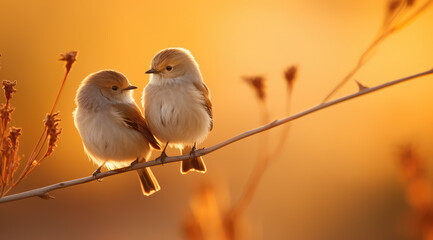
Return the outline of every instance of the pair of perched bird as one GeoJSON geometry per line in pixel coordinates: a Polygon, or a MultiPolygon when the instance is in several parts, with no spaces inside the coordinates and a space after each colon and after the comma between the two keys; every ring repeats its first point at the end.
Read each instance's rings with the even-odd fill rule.
{"type": "MultiPolygon", "coordinates": [[[[189,51],[182,48],[168,48],[157,53],[152,60],[150,69],[146,73],[151,74],[149,83],[144,89],[142,99],[142,105],[144,109],[144,115],[132,97],[132,90],[137,88],[129,83],[126,77],[119,72],[111,70],[103,70],[89,75],[82,82],[79,88],[75,99],[77,107],[73,114],[76,127],[81,135],[85,151],[88,155],[99,167],[94,173],[98,173],[104,164],[109,170],[130,165],[134,161],[143,162],[148,160],[152,149],[161,149],[161,144],[166,144],[161,155],[162,161],[166,155],[165,151],[168,145],[173,146],[180,149],[182,153],[193,153],[197,144],[203,141],[213,126],[212,108],[209,91],[203,80],[197,63],[189,51]]],[[[159,190],[160,186],[149,168],[137,170],[144,195],[150,195],[159,190]]],[[[181,173],[185,174],[190,171],[205,172],[206,168],[202,157],[194,157],[181,162],[181,173]]]]}

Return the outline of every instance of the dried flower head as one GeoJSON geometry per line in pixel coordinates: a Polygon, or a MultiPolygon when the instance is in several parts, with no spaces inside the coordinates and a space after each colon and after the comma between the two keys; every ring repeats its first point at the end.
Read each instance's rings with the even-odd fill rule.
{"type": "Polygon", "coordinates": [[[67,72],[69,72],[71,68],[73,63],[76,61],[77,51],[72,51],[70,52],[61,54],[61,58],[58,60],[62,61],[66,61],[66,66],[67,72]]]}
{"type": "Polygon", "coordinates": [[[388,14],[392,15],[392,14],[396,12],[396,11],[400,6],[400,5],[404,3],[404,1],[400,0],[392,0],[388,2],[388,9],[387,7],[388,14]]]}
{"type": "Polygon", "coordinates": [[[19,144],[18,139],[21,134],[21,129],[13,127],[11,127],[7,136],[2,142],[1,154],[0,161],[0,178],[1,182],[0,187],[0,196],[2,196],[7,186],[13,183],[13,177],[18,168],[20,164],[21,157],[18,156],[18,152],[19,144]]]}
{"type": "Polygon", "coordinates": [[[11,120],[11,114],[14,110],[14,108],[10,106],[5,104],[1,104],[0,107],[0,118],[2,123],[1,126],[1,128],[3,133],[6,129],[6,127],[11,120]]]}
{"type": "Polygon", "coordinates": [[[386,14],[384,22],[384,26],[387,27],[392,27],[396,25],[403,17],[408,11],[415,3],[415,0],[391,0],[388,2],[388,6],[386,10],[386,14]]]}
{"type": "Polygon", "coordinates": [[[294,83],[296,79],[297,75],[297,68],[296,66],[292,66],[288,68],[284,73],[285,78],[288,86],[289,91],[292,91],[294,83]]]}
{"type": "Polygon", "coordinates": [[[16,92],[15,85],[16,85],[16,81],[12,82],[13,81],[3,80],[2,83],[4,91],[6,102],[6,104],[1,104],[0,107],[0,118],[1,122],[0,127],[0,134],[3,138],[7,127],[7,126],[11,120],[11,114],[14,110],[14,108],[9,105],[9,101],[11,100],[12,96],[13,93],[16,92]]]}
{"type": "Polygon", "coordinates": [[[47,129],[48,139],[49,139],[48,144],[47,150],[42,159],[47,157],[53,153],[55,148],[57,145],[58,138],[62,131],[62,128],[59,127],[60,118],[58,118],[59,112],[52,114],[47,114],[47,115],[44,121],[47,129]]]}
{"type": "Polygon", "coordinates": [[[253,87],[256,92],[257,96],[260,99],[258,100],[264,101],[266,96],[265,95],[265,81],[264,77],[260,76],[255,76],[251,77],[244,77],[244,80],[253,87]]]}
{"type": "Polygon", "coordinates": [[[415,5],[415,0],[406,0],[407,6],[410,7],[414,5],[415,5]]]}
{"type": "Polygon", "coordinates": [[[11,127],[9,131],[8,137],[9,151],[9,166],[10,170],[9,179],[11,182],[13,179],[13,177],[18,168],[20,164],[21,157],[19,156],[18,155],[19,143],[18,139],[21,134],[22,134],[22,130],[21,128],[11,127]]]}
{"type": "Polygon", "coordinates": [[[18,143],[19,145],[18,139],[20,135],[21,137],[22,132],[22,128],[10,127],[8,137],[10,143],[10,147],[13,149],[18,149],[18,143]]]}
{"type": "Polygon", "coordinates": [[[12,94],[17,91],[16,90],[14,87],[16,86],[16,81],[3,80],[2,83],[6,99],[8,101],[12,98],[12,94]]]}

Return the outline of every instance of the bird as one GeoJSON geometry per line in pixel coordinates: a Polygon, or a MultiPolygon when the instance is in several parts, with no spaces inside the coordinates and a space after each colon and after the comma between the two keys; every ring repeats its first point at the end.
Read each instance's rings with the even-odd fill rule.
{"type": "Polygon", "coordinates": [[[161,161],[163,162],[166,156],[165,151],[168,145],[180,149],[182,155],[190,152],[191,158],[181,162],[180,170],[183,175],[191,171],[206,173],[206,167],[202,158],[194,155],[197,145],[204,141],[208,134],[213,128],[213,121],[212,104],[210,98],[210,91],[204,82],[197,63],[189,50],[182,48],[168,48],[160,51],[153,57],[150,68],[145,74],[151,74],[149,82],[143,90],[142,99],[142,103],[147,121],[150,129],[156,138],[165,146],[161,154],[161,161]]]}
{"type": "MultiPolygon", "coordinates": [[[[128,166],[134,163],[147,161],[153,148],[159,150],[160,146],[158,142],[150,131],[143,113],[135,102],[132,96],[132,90],[138,88],[130,84],[128,80],[122,73],[112,70],[102,70],[86,76],[77,90],[75,101],[77,106],[73,113],[74,121],[76,127],[81,137],[85,151],[91,160],[100,167],[93,174],[94,178],[99,173],[104,165],[109,169],[114,169],[128,166]]],[[[150,168],[146,168],[137,170],[141,184],[142,191],[144,195],[148,196],[160,190],[160,187],[150,168]]]]}

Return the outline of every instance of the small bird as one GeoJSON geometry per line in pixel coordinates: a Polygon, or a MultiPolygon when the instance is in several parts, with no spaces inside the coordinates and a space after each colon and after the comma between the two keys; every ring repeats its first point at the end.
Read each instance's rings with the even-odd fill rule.
{"type": "Polygon", "coordinates": [[[151,61],[151,69],[145,72],[151,74],[149,82],[143,92],[142,103],[145,110],[145,116],[148,121],[150,129],[155,136],[161,142],[166,144],[161,155],[162,162],[166,156],[165,151],[168,145],[173,146],[180,149],[182,154],[191,153],[191,159],[182,161],[180,170],[182,174],[192,171],[206,173],[206,167],[201,157],[194,157],[196,146],[204,140],[213,127],[212,105],[210,99],[210,93],[206,85],[203,81],[198,65],[189,51],[183,48],[167,48],[157,53],[151,61]]]}
{"type": "MultiPolygon", "coordinates": [[[[139,162],[147,161],[151,152],[151,147],[159,150],[160,146],[158,142],[149,130],[147,123],[141,111],[132,96],[132,90],[138,88],[131,85],[127,79],[122,73],[111,70],[101,70],[86,77],[78,88],[75,100],[77,107],[73,113],[75,126],[78,130],[83,142],[84,149],[90,159],[100,167],[93,173],[94,177],[101,169],[104,165],[109,169],[114,169],[128,166],[135,160],[139,162]]],[[[150,168],[145,168],[137,170],[141,184],[143,194],[147,196],[161,189],[150,168]]]]}

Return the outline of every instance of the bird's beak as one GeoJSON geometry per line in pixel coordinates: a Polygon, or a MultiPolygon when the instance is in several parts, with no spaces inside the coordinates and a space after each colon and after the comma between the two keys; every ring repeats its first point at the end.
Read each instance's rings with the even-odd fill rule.
{"type": "Polygon", "coordinates": [[[144,73],[149,74],[158,73],[161,72],[157,70],[153,68],[152,68],[144,73]]]}
{"type": "Polygon", "coordinates": [[[126,90],[130,90],[137,89],[137,87],[132,85],[129,86],[123,89],[125,91],[126,90]]]}

